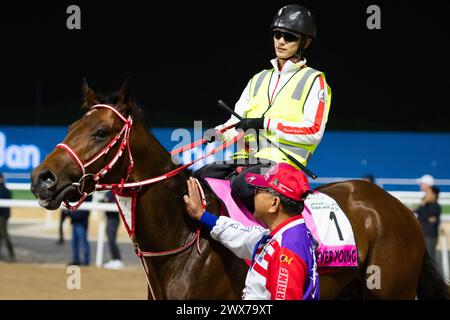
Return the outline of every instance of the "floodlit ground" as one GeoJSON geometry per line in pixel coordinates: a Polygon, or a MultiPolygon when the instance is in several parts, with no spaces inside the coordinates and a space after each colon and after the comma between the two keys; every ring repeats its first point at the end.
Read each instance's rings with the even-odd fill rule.
{"type": "Polygon", "coordinates": [[[73,278],[77,271],[67,269],[66,265],[8,263],[0,262],[0,299],[5,300],[76,300],[80,299],[87,300],[109,300],[113,299],[128,300],[130,299],[137,300],[147,299],[146,281],[144,277],[143,271],[136,267],[118,271],[114,270],[108,270],[92,266],[88,267],[80,267],[79,272],[79,281],[73,278]],[[81,289],[77,289],[79,283],[81,289]]]}
{"type": "MultiPolygon", "coordinates": [[[[18,262],[10,263],[0,260],[0,300],[51,300],[55,299],[62,300],[82,299],[86,300],[137,299],[147,299],[147,287],[144,273],[138,260],[134,254],[133,247],[121,223],[118,238],[119,246],[125,266],[124,270],[109,270],[95,266],[98,255],[98,234],[103,216],[100,212],[92,214],[89,221],[89,238],[91,254],[91,266],[79,268],[79,284],[76,279],[74,270],[67,269],[67,264],[71,259],[71,227],[70,222],[67,218],[64,227],[65,241],[64,245],[58,245],[56,241],[58,237],[59,211],[48,212],[43,209],[20,209],[14,208],[9,223],[9,228],[18,262]],[[80,289],[75,288],[80,284],[80,289]]],[[[105,236],[102,262],[107,262],[110,258],[105,236]]],[[[450,223],[444,226],[450,242],[450,223]]],[[[6,248],[2,248],[3,256],[6,248]]],[[[440,251],[441,244],[437,247],[440,251]]],[[[446,246],[450,249],[450,243],[446,246]]],[[[438,258],[440,262],[440,253],[438,258]]]]}
{"type": "MultiPolygon", "coordinates": [[[[81,289],[68,289],[67,280],[74,288],[74,272],[68,273],[67,264],[71,259],[71,227],[70,220],[66,219],[64,226],[64,237],[66,241],[63,245],[57,245],[59,220],[59,211],[47,212],[43,209],[21,209],[13,208],[9,223],[9,231],[14,247],[18,262],[11,263],[0,260],[0,299],[17,300],[35,299],[39,300],[68,299],[104,300],[117,299],[147,299],[147,287],[144,273],[138,260],[134,254],[133,248],[124,227],[120,224],[118,238],[119,246],[125,266],[124,270],[110,270],[96,267],[98,230],[100,222],[103,216],[101,213],[91,215],[89,221],[89,235],[91,255],[91,265],[79,269],[81,289]]],[[[110,258],[109,251],[105,235],[102,262],[107,262],[110,258]]],[[[6,253],[3,243],[2,252],[4,257],[6,253]]]]}

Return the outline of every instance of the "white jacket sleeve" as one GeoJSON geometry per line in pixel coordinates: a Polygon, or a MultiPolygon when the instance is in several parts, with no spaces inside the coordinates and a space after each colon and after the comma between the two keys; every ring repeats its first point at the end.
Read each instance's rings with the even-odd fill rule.
{"type": "Polygon", "coordinates": [[[277,134],[279,138],[290,142],[303,144],[316,145],[320,143],[324,132],[327,119],[326,108],[326,104],[328,97],[327,87],[323,76],[318,76],[313,83],[311,90],[305,102],[304,109],[304,119],[300,122],[293,122],[268,118],[265,118],[264,125],[265,128],[273,133],[277,134]]]}
{"type": "Polygon", "coordinates": [[[251,259],[256,244],[264,235],[269,233],[269,230],[258,226],[247,227],[240,223],[228,217],[220,216],[210,233],[213,239],[217,240],[230,250],[241,259],[251,259]]]}

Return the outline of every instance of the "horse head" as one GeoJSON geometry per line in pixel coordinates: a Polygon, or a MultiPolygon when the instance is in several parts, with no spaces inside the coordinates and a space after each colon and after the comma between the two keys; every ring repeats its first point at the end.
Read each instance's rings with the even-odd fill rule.
{"type": "Polygon", "coordinates": [[[69,126],[67,135],[64,139],[31,174],[31,191],[39,200],[40,205],[51,210],[57,209],[63,201],[79,201],[94,191],[96,183],[100,181],[104,183],[117,182],[128,175],[131,153],[127,152],[130,144],[129,137],[132,124],[132,115],[140,111],[135,105],[133,85],[131,80],[127,79],[119,91],[109,96],[103,96],[91,90],[84,79],[82,89],[84,96],[84,102],[82,107],[87,109],[86,113],[79,119],[69,126]]]}

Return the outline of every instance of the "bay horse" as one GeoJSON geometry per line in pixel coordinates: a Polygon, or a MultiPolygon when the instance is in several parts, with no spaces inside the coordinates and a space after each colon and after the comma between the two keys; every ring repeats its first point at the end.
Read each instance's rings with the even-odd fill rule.
{"type": "MultiPolygon", "coordinates": [[[[169,172],[177,173],[163,179],[156,179],[154,183],[139,187],[137,191],[134,235],[132,240],[138,252],[174,253],[140,257],[146,270],[149,299],[240,299],[248,267],[246,263],[210,237],[204,229],[197,238],[198,225],[187,216],[183,199],[189,172],[185,170],[176,171],[179,165],[173,163],[170,155],[140,120],[140,109],[136,104],[131,83],[127,80],[116,94],[105,96],[96,93],[83,81],[84,105],[88,110],[80,119],[71,124],[63,143],[53,150],[31,174],[31,190],[38,199],[41,206],[51,210],[57,209],[63,201],[82,201],[87,194],[95,191],[99,183],[112,185],[117,188],[126,186],[125,182],[137,182],[154,177],[162,177],[169,172]],[[120,144],[116,137],[127,137],[120,144]]],[[[423,233],[413,213],[398,200],[374,184],[358,179],[319,186],[317,190],[335,199],[349,219],[353,228],[358,251],[359,268],[319,270],[321,294],[321,299],[349,298],[364,299],[449,299],[448,287],[426,250],[423,233]],[[378,286],[370,286],[370,279],[374,276],[378,277],[378,286]]],[[[218,214],[220,210],[220,203],[211,192],[205,190],[208,211],[218,214]]]]}

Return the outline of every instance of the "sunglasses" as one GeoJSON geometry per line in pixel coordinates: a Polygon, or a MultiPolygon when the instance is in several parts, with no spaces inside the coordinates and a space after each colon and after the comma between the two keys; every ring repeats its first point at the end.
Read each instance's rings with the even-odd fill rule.
{"type": "Polygon", "coordinates": [[[282,36],[286,42],[294,42],[299,40],[300,39],[298,36],[291,33],[284,31],[276,30],[272,32],[274,38],[278,40],[281,39],[282,36]]]}

